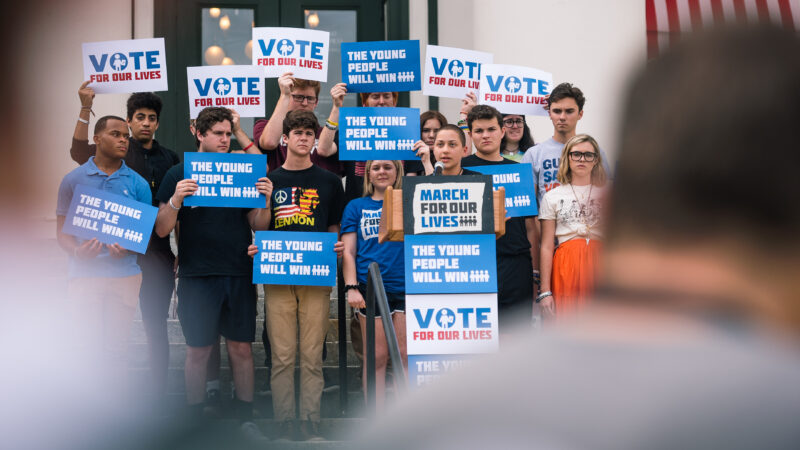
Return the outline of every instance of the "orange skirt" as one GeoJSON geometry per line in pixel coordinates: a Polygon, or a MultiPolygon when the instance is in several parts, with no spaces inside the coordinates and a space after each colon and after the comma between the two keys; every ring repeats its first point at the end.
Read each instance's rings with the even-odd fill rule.
{"type": "Polygon", "coordinates": [[[580,310],[588,301],[593,292],[595,281],[598,257],[602,246],[599,241],[580,238],[574,238],[558,246],[553,257],[551,284],[555,305],[556,315],[562,317],[571,315],[580,310]]]}

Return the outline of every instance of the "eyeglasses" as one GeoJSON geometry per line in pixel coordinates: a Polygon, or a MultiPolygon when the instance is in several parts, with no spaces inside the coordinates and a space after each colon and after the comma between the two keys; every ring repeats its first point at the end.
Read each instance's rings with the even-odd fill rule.
{"type": "Polygon", "coordinates": [[[299,95],[292,94],[291,96],[295,102],[303,104],[304,100],[309,102],[307,103],[314,103],[317,101],[317,97],[313,96],[309,96],[299,95]]]}
{"type": "Polygon", "coordinates": [[[504,119],[502,124],[506,127],[511,128],[518,127],[522,127],[524,123],[524,119],[504,119]]]}
{"type": "Polygon", "coordinates": [[[579,161],[582,159],[588,162],[592,162],[596,160],[597,154],[594,152],[588,152],[570,151],[569,154],[571,161],[579,161]]]}

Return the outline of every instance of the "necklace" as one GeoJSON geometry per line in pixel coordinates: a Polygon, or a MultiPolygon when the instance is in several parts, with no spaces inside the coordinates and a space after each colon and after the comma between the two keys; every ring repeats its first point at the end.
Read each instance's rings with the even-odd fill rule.
{"type": "Polygon", "coordinates": [[[590,184],[589,192],[585,203],[581,202],[576,193],[572,184],[570,182],[570,187],[577,203],[580,207],[578,215],[578,218],[583,227],[577,231],[580,236],[585,237],[587,245],[588,245],[590,238],[591,225],[588,221],[588,217],[590,212],[591,196],[593,184],[590,184]]]}

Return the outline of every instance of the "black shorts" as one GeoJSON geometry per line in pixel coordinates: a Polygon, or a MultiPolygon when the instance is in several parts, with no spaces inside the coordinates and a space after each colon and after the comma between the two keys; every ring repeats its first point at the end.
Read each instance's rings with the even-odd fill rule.
{"type": "Polygon", "coordinates": [[[210,276],[208,277],[184,277],[179,279],[177,290],[178,298],[178,315],[187,345],[194,347],[210,346],[217,342],[219,334],[230,340],[241,342],[253,342],[255,338],[256,319],[257,311],[256,307],[257,299],[256,289],[249,276],[210,276]]]}
{"type": "MultiPolygon", "coordinates": [[[[405,293],[398,293],[386,292],[390,313],[399,312],[405,313],[405,293]]],[[[367,286],[365,284],[359,283],[358,288],[366,303],[367,296],[366,293],[367,286]]],[[[382,317],[376,303],[375,308],[375,317],[382,317]]],[[[366,316],[366,308],[362,308],[357,310],[362,315],[366,316]]]]}

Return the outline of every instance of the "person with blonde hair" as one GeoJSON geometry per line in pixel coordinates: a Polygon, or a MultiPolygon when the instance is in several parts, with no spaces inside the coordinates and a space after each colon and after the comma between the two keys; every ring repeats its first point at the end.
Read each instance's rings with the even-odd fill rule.
{"type": "MultiPolygon", "coordinates": [[[[403,363],[407,365],[405,330],[405,289],[404,248],[402,242],[378,242],[379,226],[385,192],[389,185],[398,190],[401,186],[403,173],[402,161],[377,160],[365,162],[364,196],[351,201],[344,210],[341,227],[344,250],[342,266],[347,300],[350,306],[354,308],[360,323],[362,342],[366,342],[366,288],[369,266],[373,261],[378,263],[386,292],[403,363]]],[[[384,397],[386,368],[388,360],[388,347],[379,312],[376,308],[375,341],[376,389],[376,403],[381,409],[384,397]]],[[[366,365],[362,371],[366,398],[366,365]]]]}
{"type": "Polygon", "coordinates": [[[580,134],[568,139],[562,151],[557,179],[560,185],[546,193],[541,202],[539,213],[542,231],[540,250],[541,292],[536,298],[546,314],[568,315],[581,309],[591,294],[595,283],[595,274],[602,236],[602,199],[607,191],[606,182],[607,178],[598,144],[590,135],[580,134]]]}

